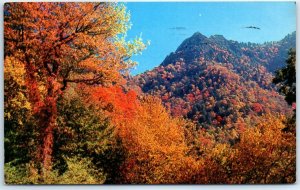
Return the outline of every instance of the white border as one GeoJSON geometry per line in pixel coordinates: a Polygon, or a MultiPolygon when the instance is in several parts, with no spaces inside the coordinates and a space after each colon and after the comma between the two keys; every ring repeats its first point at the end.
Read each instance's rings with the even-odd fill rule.
{"type": "MultiPolygon", "coordinates": [[[[4,182],[4,108],[4,82],[3,59],[4,55],[3,50],[4,46],[3,37],[3,6],[5,2],[21,2],[25,0],[0,0],[0,43],[0,85],[0,128],[1,126],[0,135],[1,138],[0,143],[0,163],[0,190],[14,190],[18,189],[27,190],[36,190],[41,189],[45,190],[54,189],[74,190],[91,189],[103,189],[112,190],[116,188],[125,190],[138,189],[151,189],[162,190],[160,189],[169,190],[180,190],[184,189],[195,190],[201,189],[206,190],[206,189],[213,190],[234,190],[247,189],[278,190],[286,189],[293,190],[300,190],[299,172],[299,168],[298,166],[300,157],[299,154],[299,145],[300,137],[297,137],[297,178],[296,184],[286,185],[5,185],[4,182]]],[[[299,88],[300,86],[300,73],[299,58],[300,53],[298,49],[299,47],[299,37],[296,38],[297,44],[297,61],[296,70],[298,70],[297,75],[297,96],[300,92],[299,88]]],[[[204,1],[196,0],[187,0],[185,1],[181,0],[181,2],[220,2],[220,0],[208,0],[204,1]]],[[[56,0],[55,2],[61,1],[66,2],[71,2],[78,1],[76,2],[90,1],[88,2],[94,1],[96,2],[101,0],[56,0]]],[[[299,128],[300,122],[299,115],[297,115],[297,130],[299,134],[299,128]]],[[[297,21],[298,19],[298,12],[299,8],[300,0],[295,0],[297,3],[297,21]]],[[[137,0],[121,0],[117,2],[137,2],[137,0]]],[[[297,107],[300,108],[300,100],[298,95],[297,98],[297,107]]],[[[175,1],[173,0],[165,0],[162,2],[178,2],[179,0],[175,1]]],[[[275,0],[271,1],[267,0],[262,0],[265,2],[277,2],[281,0],[275,0]]],[[[297,28],[296,37],[299,33],[299,26],[297,23],[297,28]]],[[[139,0],[139,2],[151,2],[148,0],[139,0]]],[[[39,0],[42,1],[53,2],[53,0],[39,0]]],[[[260,0],[251,0],[258,3],[260,0]]],[[[151,0],[155,2],[161,2],[158,0],[151,0]]],[[[238,2],[242,2],[242,0],[235,0],[238,2]]],[[[116,2],[115,0],[105,0],[110,1],[116,2]]],[[[34,0],[26,0],[29,1],[34,2],[34,0]]]]}

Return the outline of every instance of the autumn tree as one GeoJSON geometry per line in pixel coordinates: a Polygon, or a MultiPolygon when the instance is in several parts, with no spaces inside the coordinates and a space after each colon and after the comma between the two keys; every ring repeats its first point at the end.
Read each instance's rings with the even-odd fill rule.
{"type": "MultiPolygon", "coordinates": [[[[72,173],[68,164],[69,159],[74,160],[89,160],[91,168],[96,168],[98,171],[92,171],[91,174],[98,174],[95,176],[101,176],[100,180],[93,183],[117,183],[119,175],[119,167],[122,163],[123,157],[123,151],[121,143],[117,135],[115,128],[110,119],[104,112],[105,110],[101,107],[99,107],[94,104],[86,105],[83,99],[87,97],[79,97],[80,94],[73,90],[69,90],[58,100],[58,110],[60,114],[57,119],[58,125],[54,132],[54,139],[55,137],[53,154],[54,164],[54,169],[59,171],[59,174],[66,175],[66,171],[71,175],[76,175],[76,173],[72,173]]],[[[70,182],[71,183],[77,183],[75,182],[70,182]]]]}
{"type": "Polygon", "coordinates": [[[241,136],[241,140],[235,147],[237,150],[236,156],[232,164],[233,170],[238,181],[234,181],[234,183],[295,183],[296,159],[296,140],[294,135],[290,132],[285,132],[281,130],[286,127],[284,126],[285,117],[276,117],[269,115],[267,115],[261,118],[261,123],[254,127],[246,130],[241,136]]]}
{"type": "Polygon", "coordinates": [[[285,100],[289,103],[287,104],[291,105],[296,102],[296,50],[291,48],[288,54],[290,55],[286,61],[286,65],[284,68],[277,70],[275,74],[276,74],[274,80],[273,78],[273,82],[276,84],[279,84],[279,92],[280,92],[285,95],[285,100]]]}
{"type": "Polygon", "coordinates": [[[118,4],[106,3],[6,3],[4,9],[4,29],[5,49],[4,53],[6,62],[10,58],[24,64],[25,85],[28,90],[28,99],[31,104],[33,113],[38,121],[40,147],[38,147],[36,160],[41,163],[43,168],[47,170],[51,169],[52,164],[53,134],[54,129],[57,128],[57,101],[60,95],[62,95],[70,83],[83,83],[89,85],[103,85],[117,82],[119,73],[131,67],[135,63],[129,60],[130,56],[144,48],[144,44],[138,39],[131,42],[126,42],[123,35],[129,27],[129,16],[124,7],[118,4]]]}
{"type": "Polygon", "coordinates": [[[254,126],[248,126],[246,130],[240,135],[239,140],[235,145],[231,146],[229,144],[219,143],[215,143],[213,147],[208,150],[205,150],[202,156],[205,162],[204,167],[195,174],[195,183],[202,183],[209,184],[213,183],[240,184],[251,184],[264,183],[262,184],[294,183],[296,178],[295,174],[296,170],[296,140],[294,135],[290,132],[285,132],[281,130],[285,127],[284,122],[285,118],[281,116],[276,117],[269,115],[265,115],[260,118],[260,123],[254,126]]]}
{"type": "Polygon", "coordinates": [[[4,91],[5,95],[4,108],[5,106],[4,115],[4,120],[5,126],[4,130],[5,134],[4,142],[5,150],[5,162],[10,162],[14,160],[15,164],[22,162],[25,162],[29,160],[30,154],[33,154],[32,148],[26,146],[24,142],[33,143],[35,135],[33,132],[34,124],[34,119],[32,113],[31,105],[28,99],[28,90],[26,87],[24,77],[25,69],[23,64],[15,59],[11,58],[6,58],[4,66],[4,73],[5,77],[4,82],[4,91]]]}
{"type": "Polygon", "coordinates": [[[168,113],[157,98],[149,96],[142,98],[140,106],[137,107],[135,116],[129,120],[118,123],[119,133],[126,151],[126,158],[121,168],[121,171],[123,175],[123,183],[146,184],[187,183],[190,181],[191,173],[201,165],[195,162],[194,158],[188,156],[189,148],[186,143],[185,139],[184,128],[183,129],[184,122],[176,118],[171,118],[168,113]]]}

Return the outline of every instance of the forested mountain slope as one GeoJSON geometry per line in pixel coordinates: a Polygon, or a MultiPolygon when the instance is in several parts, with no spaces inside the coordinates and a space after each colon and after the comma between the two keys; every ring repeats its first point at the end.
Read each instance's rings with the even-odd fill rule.
{"type": "Polygon", "coordinates": [[[290,109],[284,100],[282,96],[278,94],[276,88],[272,83],[273,71],[283,66],[287,57],[287,53],[290,48],[295,47],[295,32],[286,36],[282,41],[261,44],[245,43],[241,43],[230,40],[226,40],[223,36],[215,35],[208,38],[198,32],[191,37],[183,41],[176,51],[167,56],[160,66],[156,67],[152,71],[148,71],[133,78],[134,83],[138,85],[143,92],[160,97],[165,105],[171,112],[174,116],[182,116],[191,119],[203,127],[216,126],[221,126],[248,122],[255,122],[255,118],[266,113],[289,113],[290,109]]]}

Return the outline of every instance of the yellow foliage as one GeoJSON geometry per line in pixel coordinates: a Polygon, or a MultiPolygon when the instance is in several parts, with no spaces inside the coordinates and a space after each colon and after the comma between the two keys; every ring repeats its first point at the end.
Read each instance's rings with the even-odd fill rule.
{"type": "Polygon", "coordinates": [[[240,134],[239,141],[233,146],[225,144],[216,143],[213,149],[206,150],[203,159],[205,163],[204,167],[197,173],[196,183],[218,183],[241,184],[248,183],[252,184],[257,183],[294,183],[295,179],[295,170],[296,156],[295,137],[292,133],[282,131],[286,126],[282,123],[285,119],[281,116],[277,117],[267,115],[260,118],[260,122],[255,126],[249,126],[240,134]]]}
{"type": "Polygon", "coordinates": [[[24,124],[21,122],[30,115],[31,105],[28,100],[26,96],[27,88],[26,90],[25,83],[25,71],[24,64],[17,60],[12,57],[7,57],[4,62],[4,81],[5,85],[4,92],[5,100],[4,104],[5,110],[5,119],[9,120],[14,119],[16,119],[19,124],[20,125],[24,124]],[[18,115],[22,113],[22,109],[24,112],[25,110],[24,115],[18,115]]]}
{"type": "Polygon", "coordinates": [[[193,158],[187,155],[188,148],[185,142],[184,131],[182,127],[184,123],[178,119],[171,118],[168,113],[162,105],[160,101],[152,97],[146,97],[138,108],[135,117],[130,121],[120,124],[120,136],[122,137],[122,141],[129,154],[123,166],[123,172],[127,182],[136,183],[149,183],[153,184],[164,183],[188,183],[192,173],[198,166],[198,165],[193,158]]]}

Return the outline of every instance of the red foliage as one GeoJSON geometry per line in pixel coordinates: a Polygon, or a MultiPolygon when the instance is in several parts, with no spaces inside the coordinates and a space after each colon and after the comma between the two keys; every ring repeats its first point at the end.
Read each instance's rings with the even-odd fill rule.
{"type": "Polygon", "coordinates": [[[85,86],[86,90],[88,91],[90,96],[89,95],[88,101],[98,105],[106,109],[109,115],[113,116],[113,119],[118,121],[122,121],[127,120],[133,117],[135,113],[136,109],[138,105],[137,95],[135,91],[131,90],[126,93],[127,92],[124,92],[120,86],[102,87],[89,87],[85,86]]]}
{"type": "Polygon", "coordinates": [[[253,111],[255,111],[257,113],[261,113],[263,110],[263,106],[259,103],[253,103],[252,106],[253,111]]]}
{"type": "Polygon", "coordinates": [[[217,114],[216,119],[218,122],[222,122],[223,120],[224,119],[220,116],[218,115],[217,114]]]}

